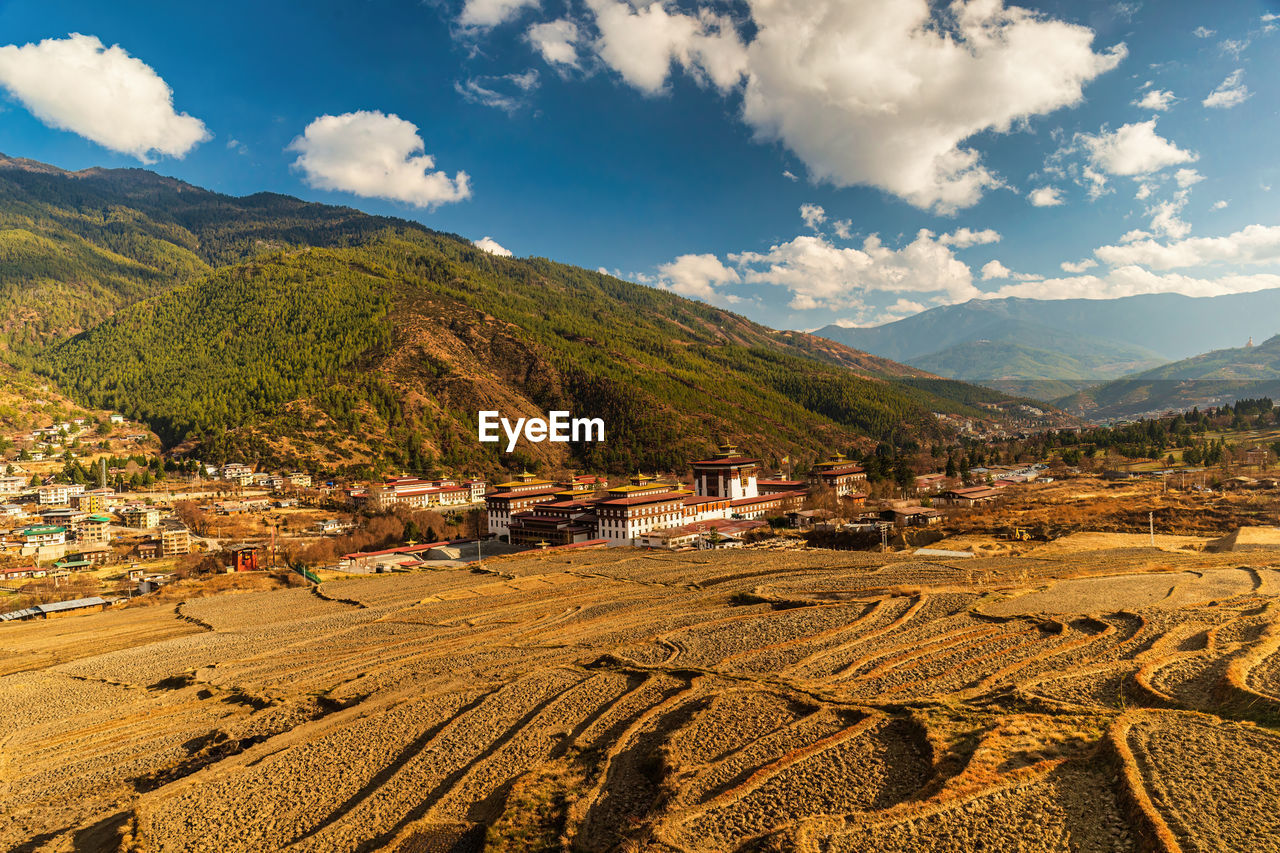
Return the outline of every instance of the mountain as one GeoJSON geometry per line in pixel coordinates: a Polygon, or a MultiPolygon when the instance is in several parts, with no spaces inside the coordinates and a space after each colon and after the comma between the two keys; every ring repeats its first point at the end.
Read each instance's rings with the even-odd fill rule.
{"type": "Polygon", "coordinates": [[[266,193],[234,199],[140,169],[90,169],[71,173],[43,163],[0,155],[0,348],[32,350],[60,337],[83,330],[119,308],[158,293],[172,285],[266,251],[292,245],[338,246],[357,242],[394,222],[347,208],[306,203],[290,197],[266,193]]]}
{"type": "Polygon", "coordinates": [[[119,410],[148,424],[170,446],[211,460],[256,459],[331,471],[404,468],[488,472],[515,465],[569,465],[600,470],[679,469],[721,440],[733,440],[752,453],[809,458],[833,448],[871,448],[880,440],[938,442],[948,434],[935,412],[988,421],[1003,419],[985,407],[1008,395],[947,380],[810,335],[767,329],[736,315],[677,295],[543,259],[500,258],[481,251],[468,241],[411,223],[269,194],[234,199],[140,170],[61,171],[25,161],[0,162],[0,223],[75,250],[66,268],[47,268],[41,254],[18,255],[5,272],[4,298],[30,306],[25,319],[12,325],[7,358],[48,378],[86,405],[119,410]],[[507,457],[476,441],[476,412],[495,408],[508,417],[543,415],[554,408],[606,420],[606,441],[598,444],[532,444],[507,457]],[[116,278],[105,286],[94,258],[109,259],[116,278]],[[164,270],[156,257],[185,258],[164,270]]]}
{"type": "Polygon", "coordinates": [[[1276,335],[1260,345],[1214,351],[1170,364],[1082,391],[1059,400],[1057,404],[1082,416],[1097,420],[1130,419],[1166,411],[1227,404],[1239,399],[1267,397],[1280,399],[1280,335],[1276,335]]]}
{"type": "Polygon", "coordinates": [[[910,360],[913,366],[939,375],[962,376],[971,381],[1009,393],[1044,400],[1055,399],[1096,384],[1099,374],[1119,372],[1114,361],[1104,361],[1105,344],[1095,350],[1093,359],[1086,354],[1068,355],[1061,352],[1028,346],[1010,341],[994,341],[985,339],[956,345],[932,354],[910,360]]]}
{"type": "Polygon", "coordinates": [[[823,327],[816,334],[877,355],[907,363],[949,377],[986,384],[1042,398],[1051,398],[1064,380],[1073,384],[1117,378],[1211,350],[1240,345],[1252,335],[1260,339],[1274,332],[1270,319],[1280,314],[1280,288],[1253,293],[1200,298],[1169,294],[1144,295],[1108,300],[1036,300],[1015,298],[980,300],[932,309],[902,320],[872,328],[823,327]],[[1036,380],[1054,380],[1041,388],[1029,383],[1036,380]]]}

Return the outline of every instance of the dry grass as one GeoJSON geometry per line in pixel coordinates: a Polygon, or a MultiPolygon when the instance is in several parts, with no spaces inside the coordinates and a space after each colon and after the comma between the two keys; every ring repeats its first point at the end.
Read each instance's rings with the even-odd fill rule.
{"type": "Polygon", "coordinates": [[[1275,849],[1240,826],[1271,827],[1255,806],[1280,786],[1280,769],[1265,754],[1275,737],[1252,724],[1271,701],[1280,594],[1265,556],[1152,550],[1093,540],[1067,552],[974,558],[953,566],[890,554],[754,551],[666,555],[619,549],[508,559],[484,573],[456,570],[326,581],[317,588],[286,588],[286,578],[224,576],[172,586],[163,605],[0,628],[0,776],[11,795],[0,808],[0,847],[38,844],[146,850],[722,850],[743,848],[817,850],[1080,850],[1275,849]]]}

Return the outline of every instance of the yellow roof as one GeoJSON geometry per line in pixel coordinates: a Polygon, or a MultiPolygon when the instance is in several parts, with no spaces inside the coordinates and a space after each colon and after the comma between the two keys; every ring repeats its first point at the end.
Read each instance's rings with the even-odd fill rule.
{"type": "Polygon", "coordinates": [[[653,481],[642,484],[634,484],[612,487],[607,490],[611,493],[619,492],[648,491],[662,488],[673,489],[677,484],[662,483],[653,481]]]}

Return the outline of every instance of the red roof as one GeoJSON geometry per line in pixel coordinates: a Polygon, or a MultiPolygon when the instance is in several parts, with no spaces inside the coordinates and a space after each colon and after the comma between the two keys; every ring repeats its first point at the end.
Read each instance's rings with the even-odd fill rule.
{"type": "Polygon", "coordinates": [[[556,487],[552,486],[517,492],[491,492],[485,495],[486,500],[512,500],[549,495],[553,495],[563,490],[556,487]]]}
{"type": "Polygon", "coordinates": [[[755,497],[735,499],[730,502],[731,507],[747,506],[764,502],[777,500],[784,497],[798,496],[806,493],[799,491],[793,491],[791,492],[777,492],[765,495],[760,495],[755,497]]]}
{"type": "Polygon", "coordinates": [[[692,462],[690,465],[711,467],[714,466],[734,466],[755,465],[759,465],[759,460],[754,458],[739,456],[737,457],[719,458],[692,462]]]}
{"type": "Polygon", "coordinates": [[[692,495],[685,498],[683,502],[687,506],[724,501],[730,500],[726,497],[722,496],[702,496],[692,495]]]}
{"type": "Polygon", "coordinates": [[[628,506],[655,503],[670,502],[683,502],[686,496],[671,492],[666,492],[651,495],[628,498],[616,498],[598,502],[596,506],[628,506]]]}
{"type": "Polygon", "coordinates": [[[862,473],[866,471],[863,467],[855,465],[848,466],[837,468],[821,469],[819,473],[823,476],[862,473]]]}
{"type": "Polygon", "coordinates": [[[397,554],[413,554],[418,553],[449,544],[448,540],[431,543],[422,543],[415,545],[370,552],[357,552],[344,555],[345,559],[353,559],[365,557],[376,557],[397,554]]]}

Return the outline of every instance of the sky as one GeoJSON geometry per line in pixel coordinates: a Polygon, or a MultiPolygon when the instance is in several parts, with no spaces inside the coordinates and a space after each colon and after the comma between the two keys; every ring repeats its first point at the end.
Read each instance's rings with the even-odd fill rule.
{"type": "Polygon", "coordinates": [[[1055,299],[1177,292],[1199,297],[1280,286],[1280,1],[1040,2],[889,0],[457,0],[213,4],[0,0],[0,152],[66,167],[144,167],[234,196],[269,190],[406,218],[471,239],[488,252],[553,258],[704,300],[780,329],[879,324],[941,305],[997,296],[1055,299]]]}

